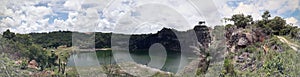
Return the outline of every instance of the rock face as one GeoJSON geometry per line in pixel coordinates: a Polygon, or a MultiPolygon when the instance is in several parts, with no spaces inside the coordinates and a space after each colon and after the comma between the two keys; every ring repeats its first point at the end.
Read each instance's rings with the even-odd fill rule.
{"type": "Polygon", "coordinates": [[[262,42],[266,39],[270,37],[269,36],[267,33],[263,32],[263,30],[259,29],[253,29],[249,32],[248,32],[244,29],[233,29],[228,31],[227,31],[225,35],[226,35],[227,45],[228,47],[229,45],[229,48],[235,45],[239,46],[237,47],[243,47],[241,48],[247,47],[247,46],[252,44],[256,42],[262,42]]]}
{"type": "Polygon", "coordinates": [[[258,39],[256,38],[258,37],[253,36],[255,35],[250,33],[245,33],[246,39],[248,39],[249,42],[253,42],[258,39]]]}
{"type": "MultiPolygon", "coordinates": [[[[253,52],[257,52],[252,49],[256,47],[256,45],[253,47],[252,48],[253,44],[254,44],[258,42],[264,42],[264,40],[269,38],[270,36],[270,34],[262,29],[258,28],[250,28],[244,29],[228,28],[225,34],[226,39],[227,51],[227,52],[234,53],[232,60],[234,61],[233,63],[235,67],[241,71],[247,70],[248,69],[251,71],[255,70],[259,65],[254,63],[257,63],[257,59],[252,57],[253,55],[252,51],[253,52]],[[250,46],[252,47],[249,47],[250,46]],[[248,47],[250,48],[247,48],[248,47]]],[[[261,45],[261,50],[264,50],[264,54],[265,52],[266,54],[269,49],[268,46],[264,45],[261,45]]],[[[274,47],[271,49],[276,49],[280,50],[280,47],[274,47]]],[[[257,47],[258,49],[259,47],[259,46],[257,47]]]]}
{"type": "Polygon", "coordinates": [[[200,42],[206,49],[211,41],[210,31],[208,27],[204,25],[198,25],[194,27],[194,30],[197,36],[199,42],[200,42]]]}
{"type": "Polygon", "coordinates": [[[247,39],[243,37],[239,39],[237,45],[240,46],[246,46],[248,43],[248,39],[247,39]]]}
{"type": "Polygon", "coordinates": [[[278,52],[283,52],[283,48],[282,47],[277,45],[274,45],[270,48],[278,52]]]}
{"type": "MultiPolygon", "coordinates": [[[[182,49],[180,48],[189,48],[189,46],[193,46],[197,44],[197,42],[201,42],[199,43],[206,48],[208,47],[211,41],[211,37],[210,34],[209,29],[207,26],[203,25],[196,25],[192,30],[184,31],[178,31],[174,29],[164,28],[156,33],[157,34],[139,35],[132,35],[129,42],[130,43],[129,47],[131,52],[132,51],[142,49],[149,49],[151,45],[152,45],[155,43],[159,43],[163,45],[166,49],[167,50],[176,51],[180,52],[182,49]],[[184,46],[181,46],[182,45],[184,46]]],[[[191,52],[191,50],[185,50],[183,51],[191,52]]]]}
{"type": "Polygon", "coordinates": [[[38,67],[38,62],[37,64],[36,60],[31,60],[28,64],[28,68],[30,68],[37,69],[38,67]]]}

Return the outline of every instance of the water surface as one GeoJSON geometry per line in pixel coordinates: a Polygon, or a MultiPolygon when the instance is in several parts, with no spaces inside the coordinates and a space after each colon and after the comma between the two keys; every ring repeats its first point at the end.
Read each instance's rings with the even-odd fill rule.
{"type": "MultiPolygon", "coordinates": [[[[89,66],[94,65],[96,64],[91,62],[97,62],[97,60],[100,64],[101,65],[110,64],[114,64],[116,63],[113,56],[112,57],[112,52],[109,50],[101,50],[96,52],[96,58],[94,52],[86,52],[78,53],[71,55],[68,61],[68,66],[75,66],[74,59],[76,59],[77,66],[89,66]]],[[[172,72],[176,73],[179,67],[180,62],[181,58],[181,54],[177,52],[167,52],[167,58],[165,64],[161,70],[165,71],[172,72]]],[[[130,56],[132,57],[135,62],[140,64],[147,65],[150,61],[151,59],[149,55],[148,51],[138,51],[136,52],[131,52],[130,56]]],[[[184,56],[182,58],[187,61],[188,61],[188,58],[184,56]]],[[[123,54],[122,52],[121,54],[123,54]]],[[[159,57],[158,55],[157,57],[159,57]]],[[[154,66],[153,68],[155,68],[154,66]]]]}

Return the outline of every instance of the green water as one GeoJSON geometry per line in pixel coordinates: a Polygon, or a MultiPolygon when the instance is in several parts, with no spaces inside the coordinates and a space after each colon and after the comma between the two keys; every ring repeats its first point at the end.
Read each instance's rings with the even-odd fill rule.
{"type": "MultiPolygon", "coordinates": [[[[69,59],[68,66],[75,66],[75,62],[76,64],[76,66],[89,66],[94,65],[96,64],[92,62],[96,62],[98,61],[100,65],[110,64],[114,64],[116,63],[113,56],[111,55],[113,55],[111,51],[97,51],[96,54],[97,57],[95,57],[95,52],[90,52],[78,53],[71,55],[69,59]],[[76,59],[76,62],[73,61],[76,59]]],[[[167,52],[167,58],[165,63],[162,69],[160,70],[171,72],[177,72],[177,70],[178,70],[181,58],[181,53],[169,52],[167,52]]],[[[139,52],[130,53],[131,58],[137,63],[141,64],[146,65],[150,62],[151,59],[149,55],[148,51],[137,51],[139,52]]],[[[186,59],[188,58],[184,57],[182,57],[186,59]]]]}

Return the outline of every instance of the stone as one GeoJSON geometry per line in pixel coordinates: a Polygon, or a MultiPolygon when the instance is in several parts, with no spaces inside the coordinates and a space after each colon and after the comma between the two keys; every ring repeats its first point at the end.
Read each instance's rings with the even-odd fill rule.
{"type": "Polygon", "coordinates": [[[15,61],[15,64],[20,65],[22,64],[22,60],[19,60],[15,61]]]}
{"type": "Polygon", "coordinates": [[[254,38],[252,34],[249,33],[245,33],[246,37],[250,43],[254,42],[254,38]]]}
{"type": "Polygon", "coordinates": [[[247,39],[243,37],[239,39],[238,42],[238,46],[246,46],[248,43],[247,39]]]}
{"type": "Polygon", "coordinates": [[[237,61],[235,62],[242,63],[244,62],[244,57],[239,57],[241,56],[237,57],[237,61]]]}
{"type": "Polygon", "coordinates": [[[31,60],[28,64],[28,68],[31,68],[38,69],[38,62],[37,64],[36,60],[31,60]]]}
{"type": "Polygon", "coordinates": [[[249,54],[250,53],[245,52],[243,53],[239,56],[246,58],[250,57],[249,54]]]}
{"type": "Polygon", "coordinates": [[[273,45],[271,48],[276,51],[279,52],[283,52],[283,51],[282,47],[277,45],[273,45]]]}

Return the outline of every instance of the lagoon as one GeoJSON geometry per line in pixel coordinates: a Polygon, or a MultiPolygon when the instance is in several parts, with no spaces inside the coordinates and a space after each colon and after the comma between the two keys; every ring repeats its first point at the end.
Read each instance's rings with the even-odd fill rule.
{"type": "MultiPolygon", "coordinates": [[[[97,63],[95,64],[94,62],[99,62],[98,65],[116,64],[112,53],[111,50],[99,50],[95,52],[87,52],[75,53],[73,54],[69,57],[67,65],[70,66],[75,66],[75,63],[76,63],[76,66],[88,66],[97,65],[97,63]],[[75,62],[73,61],[75,60],[78,62],[75,62]]],[[[189,62],[188,57],[185,56],[181,57],[181,53],[175,52],[167,52],[167,57],[166,61],[164,65],[160,70],[170,72],[176,73],[178,69],[180,64],[180,60],[182,59],[189,62]]],[[[148,51],[139,51],[135,52],[130,52],[130,55],[131,57],[136,63],[146,65],[151,61],[151,59],[149,55],[148,51]]],[[[123,54],[127,54],[125,53],[120,53],[123,54]]],[[[154,68],[156,67],[151,67],[154,68]]],[[[157,57],[159,57],[158,55],[157,57]]],[[[158,67],[157,69],[159,69],[158,67]]]]}

